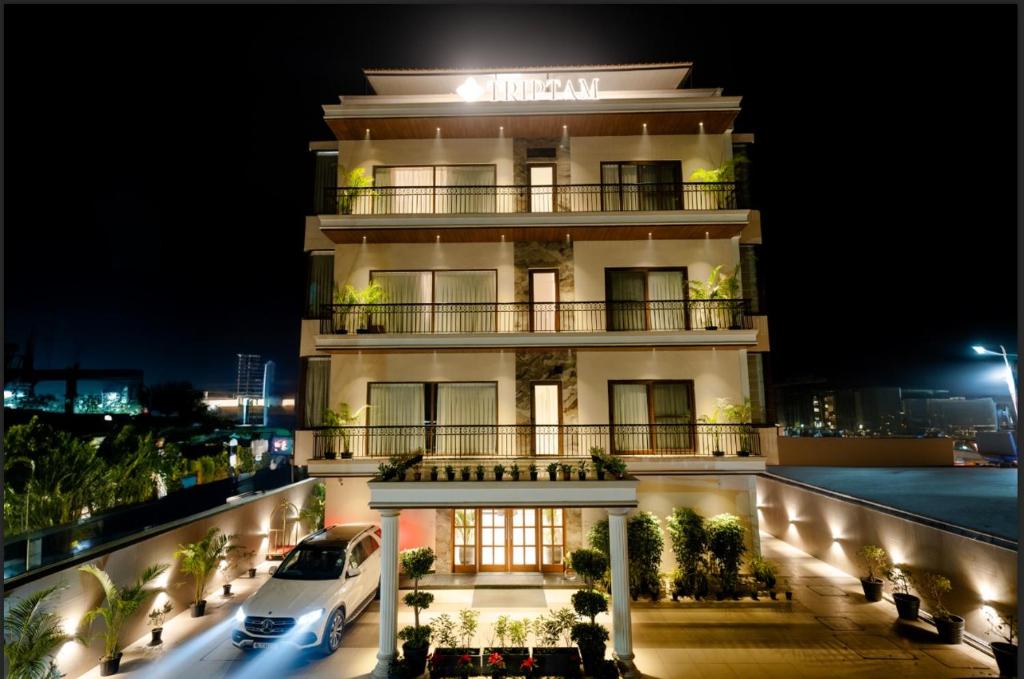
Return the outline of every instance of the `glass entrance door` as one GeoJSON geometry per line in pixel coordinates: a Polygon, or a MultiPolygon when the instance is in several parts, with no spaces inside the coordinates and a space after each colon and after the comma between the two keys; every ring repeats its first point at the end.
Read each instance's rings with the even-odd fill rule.
{"type": "Polygon", "coordinates": [[[480,543],[479,571],[507,571],[506,531],[507,517],[507,510],[501,509],[480,509],[480,543]]]}
{"type": "Polygon", "coordinates": [[[560,571],[564,569],[564,510],[556,508],[539,509],[531,508],[497,509],[493,508],[457,509],[452,512],[452,572],[521,572],[560,571]]]}
{"type": "Polygon", "coordinates": [[[553,208],[555,169],[555,165],[533,165],[529,167],[530,212],[552,212],[553,208]]]}
{"type": "Polygon", "coordinates": [[[535,332],[553,332],[559,330],[557,309],[558,305],[558,270],[531,270],[529,290],[530,296],[530,331],[535,332]]]}

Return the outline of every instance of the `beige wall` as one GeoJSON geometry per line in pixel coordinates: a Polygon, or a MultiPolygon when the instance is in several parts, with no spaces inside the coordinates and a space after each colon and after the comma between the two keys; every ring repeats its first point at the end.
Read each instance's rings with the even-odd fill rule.
{"type": "Polygon", "coordinates": [[[331,407],[346,401],[354,411],[366,403],[368,382],[498,381],[498,424],[515,424],[515,352],[503,351],[495,353],[440,353],[382,354],[348,353],[331,356],[331,407]]]}
{"type": "Polygon", "coordinates": [[[846,466],[853,467],[886,467],[953,466],[953,438],[836,438],[778,437],[778,465],[846,466]]]}
{"type": "Polygon", "coordinates": [[[580,423],[606,423],[609,417],[608,380],[653,379],[693,379],[697,416],[708,414],[713,410],[715,398],[728,398],[734,402],[741,402],[748,390],[746,379],[746,359],[744,351],[727,349],[691,350],[650,350],[637,351],[579,351],[577,357],[579,419],[580,423]]]}
{"type": "Polygon", "coordinates": [[[647,135],[604,137],[572,137],[570,141],[572,184],[600,183],[600,164],[604,161],[654,160],[682,160],[682,180],[687,182],[692,172],[699,168],[709,169],[717,167],[732,157],[731,135],[647,135]]]}
{"type": "MultiPolygon", "coordinates": [[[[370,479],[363,477],[345,477],[347,478],[326,479],[325,525],[368,522],[380,525],[380,516],[378,512],[369,508],[370,493],[367,483],[370,479]]],[[[399,521],[399,549],[407,549],[427,545],[432,547],[434,539],[436,510],[430,509],[407,509],[402,511],[399,521]]]]}
{"type": "Polygon", "coordinates": [[[575,299],[583,301],[605,300],[605,268],[624,267],[687,267],[688,280],[706,280],[714,266],[723,265],[722,271],[731,272],[739,261],[738,239],[705,239],[701,240],[599,241],[579,241],[574,244],[574,255],[575,299]]]}
{"type": "Polygon", "coordinates": [[[987,631],[982,601],[1016,607],[1017,557],[1016,552],[837,499],[764,477],[757,478],[759,516],[761,529],[857,578],[864,574],[855,554],[862,545],[873,544],[884,547],[894,562],[908,564],[914,570],[942,573],[950,578],[954,589],[945,602],[952,613],[965,616],[967,631],[983,637],[987,631]]]}
{"type": "MultiPolygon", "coordinates": [[[[148,602],[131,620],[124,630],[122,642],[127,643],[146,633],[148,611],[169,599],[175,607],[171,615],[188,614],[193,588],[191,577],[180,573],[173,555],[178,544],[197,541],[214,525],[227,534],[238,536],[234,541],[258,552],[257,559],[263,560],[269,545],[267,536],[273,511],[284,498],[299,507],[304,506],[316,481],[308,480],[261,496],[253,500],[225,506],[222,510],[168,531],[83,563],[91,563],[107,571],[115,583],[121,585],[133,582],[147,566],[158,563],[171,564],[171,569],[155,583],[167,589],[148,602]]],[[[77,565],[13,589],[6,597],[20,598],[40,589],[59,583],[66,585],[55,608],[64,619],[67,630],[74,631],[85,611],[102,603],[102,590],[94,577],[79,572],[77,565]]],[[[59,668],[67,676],[76,677],[95,665],[102,654],[102,637],[96,634],[88,647],[72,641],[63,646],[57,657],[59,668]]],[[[215,591],[223,581],[219,574],[211,578],[209,591],[215,591]]],[[[213,606],[220,597],[207,594],[213,606]]],[[[96,622],[93,627],[98,631],[102,629],[102,622],[96,622]]]]}
{"type": "Polygon", "coordinates": [[[514,289],[513,243],[445,243],[441,244],[374,244],[337,246],[335,253],[335,283],[339,287],[349,283],[360,289],[368,284],[370,270],[397,269],[407,270],[426,269],[498,269],[498,301],[514,301],[514,289]]]}
{"type": "Polygon", "coordinates": [[[375,165],[432,165],[455,164],[496,164],[497,185],[513,185],[513,155],[512,138],[494,138],[482,139],[428,139],[340,141],[339,162],[339,172],[363,166],[371,177],[375,165]]]}

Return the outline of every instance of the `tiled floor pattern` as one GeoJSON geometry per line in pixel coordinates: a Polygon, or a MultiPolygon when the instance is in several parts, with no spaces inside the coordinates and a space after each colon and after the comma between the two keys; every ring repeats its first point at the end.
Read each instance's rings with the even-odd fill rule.
{"type": "MultiPolygon", "coordinates": [[[[886,602],[869,604],[862,598],[858,581],[770,536],[762,534],[762,547],[768,557],[778,562],[794,593],[794,601],[690,602],[641,602],[633,604],[633,638],[637,667],[650,679],[706,679],[750,677],[768,679],[847,677],[853,678],[944,679],[996,676],[992,659],[966,646],[950,647],[935,643],[934,631],[922,623],[908,627],[897,625],[894,606],[886,602]]],[[[151,650],[139,642],[127,650],[123,664],[125,679],[214,679],[234,677],[278,679],[297,677],[343,679],[366,676],[375,664],[379,614],[375,603],[348,628],[342,649],[329,658],[297,657],[283,648],[246,655],[230,646],[229,635],[235,607],[267,576],[261,575],[256,581],[237,580],[238,596],[214,606],[212,614],[196,621],[182,614],[165,624],[165,647],[151,650]]],[[[572,589],[496,590],[446,589],[435,591],[436,600],[424,618],[473,606],[482,612],[476,645],[490,644],[490,626],[498,615],[534,616],[545,609],[568,605],[572,589]]],[[[411,610],[399,611],[399,627],[412,622],[411,610]]],[[[99,676],[95,668],[87,677],[99,676]]]]}

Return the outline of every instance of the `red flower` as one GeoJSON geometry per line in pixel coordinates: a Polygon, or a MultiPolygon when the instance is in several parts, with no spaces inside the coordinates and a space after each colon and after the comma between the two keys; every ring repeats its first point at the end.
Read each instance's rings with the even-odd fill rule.
{"type": "Polygon", "coordinates": [[[521,662],[520,669],[532,670],[535,664],[535,659],[532,657],[528,657],[521,662]]]}
{"type": "Polygon", "coordinates": [[[471,664],[472,660],[471,656],[468,654],[464,654],[460,656],[458,661],[459,665],[467,665],[471,664]]]}
{"type": "Polygon", "coordinates": [[[502,656],[497,652],[492,652],[488,657],[487,662],[489,666],[497,668],[504,668],[505,663],[502,656]]]}

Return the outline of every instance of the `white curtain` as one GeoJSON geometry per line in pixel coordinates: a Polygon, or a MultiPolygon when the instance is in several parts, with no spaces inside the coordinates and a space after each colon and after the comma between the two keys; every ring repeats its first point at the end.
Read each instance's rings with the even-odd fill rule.
{"type": "Polygon", "coordinates": [[[681,271],[649,271],[648,276],[648,289],[650,305],[651,330],[680,330],[685,329],[684,277],[681,271]]]}
{"type": "Polygon", "coordinates": [[[615,431],[615,450],[620,451],[633,451],[646,450],[650,447],[649,436],[649,416],[647,396],[647,386],[643,384],[614,384],[612,392],[613,404],[613,423],[615,431]]]}
{"type": "Polygon", "coordinates": [[[383,189],[374,193],[373,210],[375,214],[421,214],[434,212],[434,198],[433,194],[434,178],[434,168],[430,166],[418,166],[414,167],[392,167],[376,168],[374,175],[374,187],[383,189]]]}
{"type": "Polygon", "coordinates": [[[371,429],[369,448],[371,455],[388,455],[405,453],[424,449],[425,444],[424,429],[424,385],[420,383],[388,383],[384,384],[371,384],[369,393],[370,405],[367,421],[374,427],[388,427],[381,430],[371,429]]]}
{"type": "Polygon", "coordinates": [[[310,357],[305,360],[304,396],[303,401],[303,420],[306,426],[315,427],[323,424],[323,417],[328,406],[330,371],[330,358],[324,357],[310,357]]]}
{"type": "Polygon", "coordinates": [[[376,314],[374,322],[383,324],[387,333],[425,333],[430,331],[431,272],[375,272],[372,277],[374,282],[378,283],[385,292],[385,312],[376,314]]]}
{"type": "Polygon", "coordinates": [[[644,304],[644,272],[619,271],[612,273],[610,277],[611,323],[611,330],[644,330],[646,326],[644,304]]]}
{"type": "Polygon", "coordinates": [[[693,419],[688,389],[682,384],[655,383],[652,387],[652,397],[655,416],[655,433],[656,445],[659,450],[688,450],[692,448],[691,435],[692,427],[671,425],[692,425],[693,419]]]}
{"type": "Polygon", "coordinates": [[[434,300],[438,306],[435,307],[434,332],[466,333],[494,332],[496,327],[496,274],[492,271],[436,271],[434,275],[434,300]]]}
{"type": "Polygon", "coordinates": [[[497,397],[496,384],[466,383],[442,383],[437,386],[437,423],[438,427],[437,450],[438,454],[452,454],[471,455],[492,454],[496,453],[496,419],[497,397]]]}
{"type": "Polygon", "coordinates": [[[437,187],[436,212],[441,213],[495,213],[496,170],[494,166],[484,165],[453,165],[451,166],[437,166],[436,171],[436,183],[437,187]]]}

